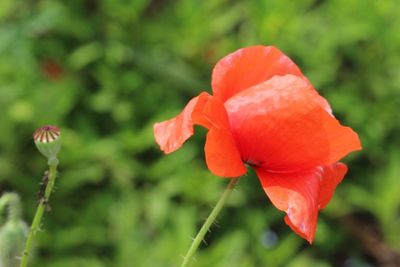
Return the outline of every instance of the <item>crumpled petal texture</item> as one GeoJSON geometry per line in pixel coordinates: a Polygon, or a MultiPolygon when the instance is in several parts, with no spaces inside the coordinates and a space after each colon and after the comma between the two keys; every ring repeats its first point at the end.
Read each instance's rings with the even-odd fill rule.
{"type": "Polygon", "coordinates": [[[351,151],[360,148],[358,136],[350,128],[341,126],[336,119],[323,109],[322,97],[306,82],[301,78],[291,75],[275,76],[269,80],[241,92],[229,99],[225,104],[231,124],[231,129],[237,141],[243,160],[252,165],[262,166],[275,171],[292,171],[310,168],[316,166],[334,163],[351,151]]]}
{"type": "Polygon", "coordinates": [[[320,96],[293,61],[278,49],[271,46],[253,46],[240,49],[226,56],[217,63],[212,74],[212,87],[213,95],[203,92],[198,96],[190,100],[182,112],[174,118],[154,125],[154,133],[156,141],[165,153],[170,153],[178,149],[193,133],[193,125],[200,125],[208,129],[205,146],[205,155],[207,166],[212,173],[224,177],[237,177],[246,173],[245,163],[254,168],[265,192],[275,207],[286,213],[285,221],[297,234],[312,243],[316,231],[318,211],[326,206],[330,200],[338,183],[342,180],[347,170],[346,165],[337,161],[353,151],[362,149],[358,136],[351,128],[342,126],[334,116],[328,102],[320,96]]]}
{"type": "Polygon", "coordinates": [[[305,76],[301,72],[291,59],[284,54],[278,49],[271,46],[267,47],[263,46],[254,46],[252,47],[240,49],[228,55],[219,61],[213,69],[212,80],[213,95],[218,98],[224,101],[241,91],[267,80],[277,75],[278,76],[289,74],[295,75],[306,80],[305,76]]]}
{"type": "Polygon", "coordinates": [[[274,206],[278,209],[286,212],[285,222],[297,233],[311,243],[312,243],[316,229],[318,210],[324,208],[331,198],[338,183],[340,183],[347,171],[346,165],[342,163],[335,163],[327,166],[321,166],[308,170],[290,173],[276,173],[267,171],[261,168],[256,168],[257,174],[264,190],[274,206]]]}

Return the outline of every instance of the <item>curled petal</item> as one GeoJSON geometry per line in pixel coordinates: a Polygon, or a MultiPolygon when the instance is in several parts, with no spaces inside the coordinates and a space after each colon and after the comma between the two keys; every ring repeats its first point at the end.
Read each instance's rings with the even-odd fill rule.
{"type": "Polygon", "coordinates": [[[155,124],[153,128],[154,132],[155,139],[158,144],[163,151],[168,154],[180,148],[185,141],[193,135],[193,125],[198,124],[208,128],[209,125],[207,120],[203,117],[203,111],[204,107],[211,97],[208,93],[204,92],[198,96],[190,100],[184,109],[179,115],[172,119],[155,124]]]}
{"type": "Polygon", "coordinates": [[[197,124],[209,129],[206,140],[205,150],[206,162],[210,171],[219,176],[226,177],[237,177],[242,175],[247,171],[243,163],[235,141],[231,132],[226,110],[222,102],[204,92],[191,100],[177,117],[154,125],[154,132],[155,138],[161,149],[166,153],[170,153],[178,149],[189,137],[193,135],[193,125],[197,124]]]}
{"type": "Polygon", "coordinates": [[[350,128],[342,126],[336,119],[325,110],[321,104],[323,98],[304,80],[292,75],[276,76],[267,81],[242,91],[224,103],[229,117],[232,132],[236,139],[243,160],[253,165],[262,166],[273,171],[296,171],[334,163],[349,153],[362,147],[356,133],[350,128]]]}
{"type": "Polygon", "coordinates": [[[347,170],[346,165],[339,163],[335,163],[330,165],[314,168],[306,171],[291,173],[278,173],[270,172],[261,168],[256,168],[256,171],[263,188],[268,197],[276,208],[282,211],[286,212],[285,221],[291,228],[294,231],[310,243],[313,241],[317,224],[318,211],[327,205],[333,194],[337,185],[343,178],[347,170]]]}

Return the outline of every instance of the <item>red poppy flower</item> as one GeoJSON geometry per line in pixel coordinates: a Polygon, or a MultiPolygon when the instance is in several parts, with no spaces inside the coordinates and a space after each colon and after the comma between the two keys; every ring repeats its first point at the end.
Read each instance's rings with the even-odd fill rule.
{"type": "Polygon", "coordinates": [[[299,235],[312,243],[316,228],[318,212],[328,204],[338,183],[342,180],[347,170],[346,165],[337,161],[351,152],[362,148],[358,136],[351,128],[343,126],[336,120],[327,101],[320,96],[293,61],[275,47],[254,46],[240,49],[225,57],[216,64],[212,74],[212,85],[213,95],[204,92],[191,100],[177,117],[154,125],[155,139],[165,153],[170,153],[178,149],[193,133],[193,125],[200,125],[208,129],[205,147],[205,155],[208,168],[216,175],[224,177],[237,177],[246,173],[245,163],[254,168],[265,192],[275,207],[286,212],[285,222],[299,235]]]}

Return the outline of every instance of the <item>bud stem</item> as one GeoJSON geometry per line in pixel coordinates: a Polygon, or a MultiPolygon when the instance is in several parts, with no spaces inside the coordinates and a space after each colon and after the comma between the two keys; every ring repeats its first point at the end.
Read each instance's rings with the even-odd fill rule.
{"type": "Polygon", "coordinates": [[[57,174],[58,159],[54,158],[48,160],[49,168],[49,176],[47,184],[44,195],[39,199],[39,203],[33,220],[25,246],[20,265],[20,267],[26,267],[28,263],[28,258],[30,253],[32,249],[33,241],[36,234],[40,229],[40,224],[45,210],[52,192],[57,174]]]}

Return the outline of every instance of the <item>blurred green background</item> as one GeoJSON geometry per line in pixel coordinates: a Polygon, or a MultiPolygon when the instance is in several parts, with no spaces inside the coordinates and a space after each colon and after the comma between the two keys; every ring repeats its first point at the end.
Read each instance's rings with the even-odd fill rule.
{"type": "Polygon", "coordinates": [[[318,90],[330,102],[337,117],[359,133],[364,149],[345,158],[350,171],[339,187],[330,205],[320,213],[315,243],[310,246],[287,227],[282,220],[284,214],[271,206],[253,172],[243,178],[196,257],[192,267],[322,266],[365,267],[378,266],[399,267],[400,233],[400,5],[399,0],[305,0],[295,1],[269,0],[251,1],[217,0],[198,1],[182,0],[97,0],[46,1],[0,0],[0,192],[13,191],[20,195],[24,206],[23,218],[30,224],[36,207],[40,181],[47,162],[34,148],[31,135],[35,129],[48,123],[62,127],[63,146],[60,158],[60,175],[51,202],[52,209],[45,217],[31,266],[68,267],[72,266],[99,267],[105,266],[130,267],[178,266],[193,237],[222,191],[227,181],[214,176],[205,167],[203,151],[205,131],[197,127],[195,137],[176,153],[166,156],[161,153],[153,140],[152,127],[154,122],[166,119],[178,113],[189,99],[203,90],[210,90],[210,73],[217,60],[240,47],[257,44],[275,45],[293,58],[318,90]]]}

